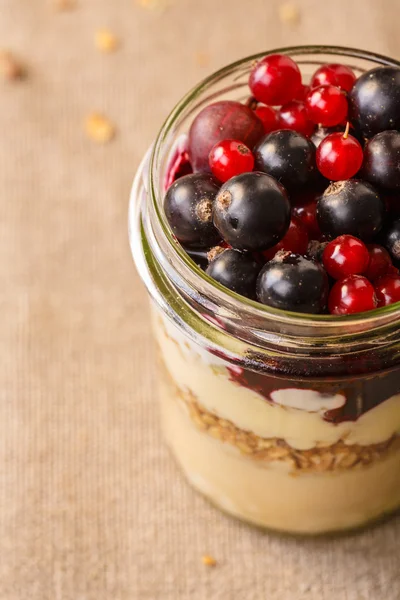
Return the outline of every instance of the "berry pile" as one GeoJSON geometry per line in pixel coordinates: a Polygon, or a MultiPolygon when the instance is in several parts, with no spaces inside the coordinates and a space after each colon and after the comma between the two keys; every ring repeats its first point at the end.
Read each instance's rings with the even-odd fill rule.
{"type": "Polygon", "coordinates": [[[207,106],[197,114],[188,132],[187,147],[171,159],[164,202],[165,214],[175,237],[194,261],[220,284],[241,295],[279,309],[314,314],[350,315],[400,302],[400,243],[400,68],[378,67],[357,77],[348,66],[337,64],[324,64],[312,76],[309,82],[303,82],[299,66],[288,55],[267,55],[252,67],[249,78],[250,97],[247,102],[219,101],[207,106]]]}

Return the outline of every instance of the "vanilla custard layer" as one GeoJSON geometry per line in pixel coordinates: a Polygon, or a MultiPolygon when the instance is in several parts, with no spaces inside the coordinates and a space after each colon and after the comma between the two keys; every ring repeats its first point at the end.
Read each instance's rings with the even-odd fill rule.
{"type": "Polygon", "coordinates": [[[176,399],[176,390],[165,380],[160,381],[162,420],[166,438],[176,458],[192,485],[225,511],[240,518],[261,526],[291,533],[314,534],[348,529],[362,525],[393,511],[400,506],[400,452],[396,451],[366,467],[344,471],[311,472],[296,475],[289,472],[286,464],[281,462],[265,464],[251,460],[248,456],[242,455],[237,448],[213,438],[194,425],[183,405],[176,399]]]}

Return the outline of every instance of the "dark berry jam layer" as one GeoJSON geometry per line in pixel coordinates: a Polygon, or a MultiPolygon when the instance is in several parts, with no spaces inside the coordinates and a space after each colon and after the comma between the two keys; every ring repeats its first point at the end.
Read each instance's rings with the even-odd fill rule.
{"type": "Polygon", "coordinates": [[[272,376],[237,367],[228,367],[231,381],[256,392],[273,403],[272,393],[285,389],[308,390],[320,393],[322,403],[324,399],[340,394],[346,399],[343,407],[326,411],[323,416],[324,420],[337,424],[347,421],[355,421],[362,415],[393,396],[400,394],[400,366],[388,371],[368,376],[350,378],[339,378],[335,380],[323,379],[318,380],[305,378],[293,380],[272,376]]]}

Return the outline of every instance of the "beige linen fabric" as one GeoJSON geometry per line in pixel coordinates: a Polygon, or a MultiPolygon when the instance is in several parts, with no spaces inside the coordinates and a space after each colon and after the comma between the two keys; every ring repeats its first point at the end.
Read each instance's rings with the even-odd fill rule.
{"type": "Polygon", "coordinates": [[[297,0],[300,22],[281,22],[278,0],[169,0],[110,0],[76,0],[76,10],[58,12],[50,0],[0,0],[0,48],[10,49],[28,65],[26,81],[0,84],[0,311],[0,600],[400,600],[400,523],[398,519],[363,534],[333,541],[299,541],[266,535],[221,515],[186,485],[160,439],[155,398],[155,356],[150,337],[146,294],[133,267],[127,240],[127,209],[131,181],[140,160],[170,108],[192,84],[222,65],[247,54],[287,44],[334,43],[356,46],[400,56],[398,29],[399,1],[297,0]],[[118,127],[115,141],[101,146],[85,137],[85,116],[96,110],[106,114],[118,127]],[[101,54],[94,45],[95,31],[107,27],[121,40],[120,48],[114,54],[101,54]],[[219,563],[214,569],[204,566],[200,557],[209,552],[219,563]]]}

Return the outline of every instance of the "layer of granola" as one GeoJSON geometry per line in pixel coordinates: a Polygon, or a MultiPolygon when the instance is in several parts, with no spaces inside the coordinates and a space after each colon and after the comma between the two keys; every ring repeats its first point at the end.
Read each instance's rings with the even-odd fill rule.
{"type": "Polygon", "coordinates": [[[355,468],[362,468],[387,457],[390,453],[400,450],[400,436],[395,435],[385,442],[366,446],[355,444],[347,445],[343,439],[332,445],[327,446],[322,443],[309,450],[300,450],[293,448],[284,440],[277,438],[262,438],[248,431],[241,430],[228,420],[220,418],[200,406],[191,392],[183,392],[176,387],[176,397],[185,404],[193,423],[207,434],[225,443],[233,445],[243,454],[254,460],[266,463],[281,461],[287,464],[292,471],[300,472],[345,470],[355,468]]]}

